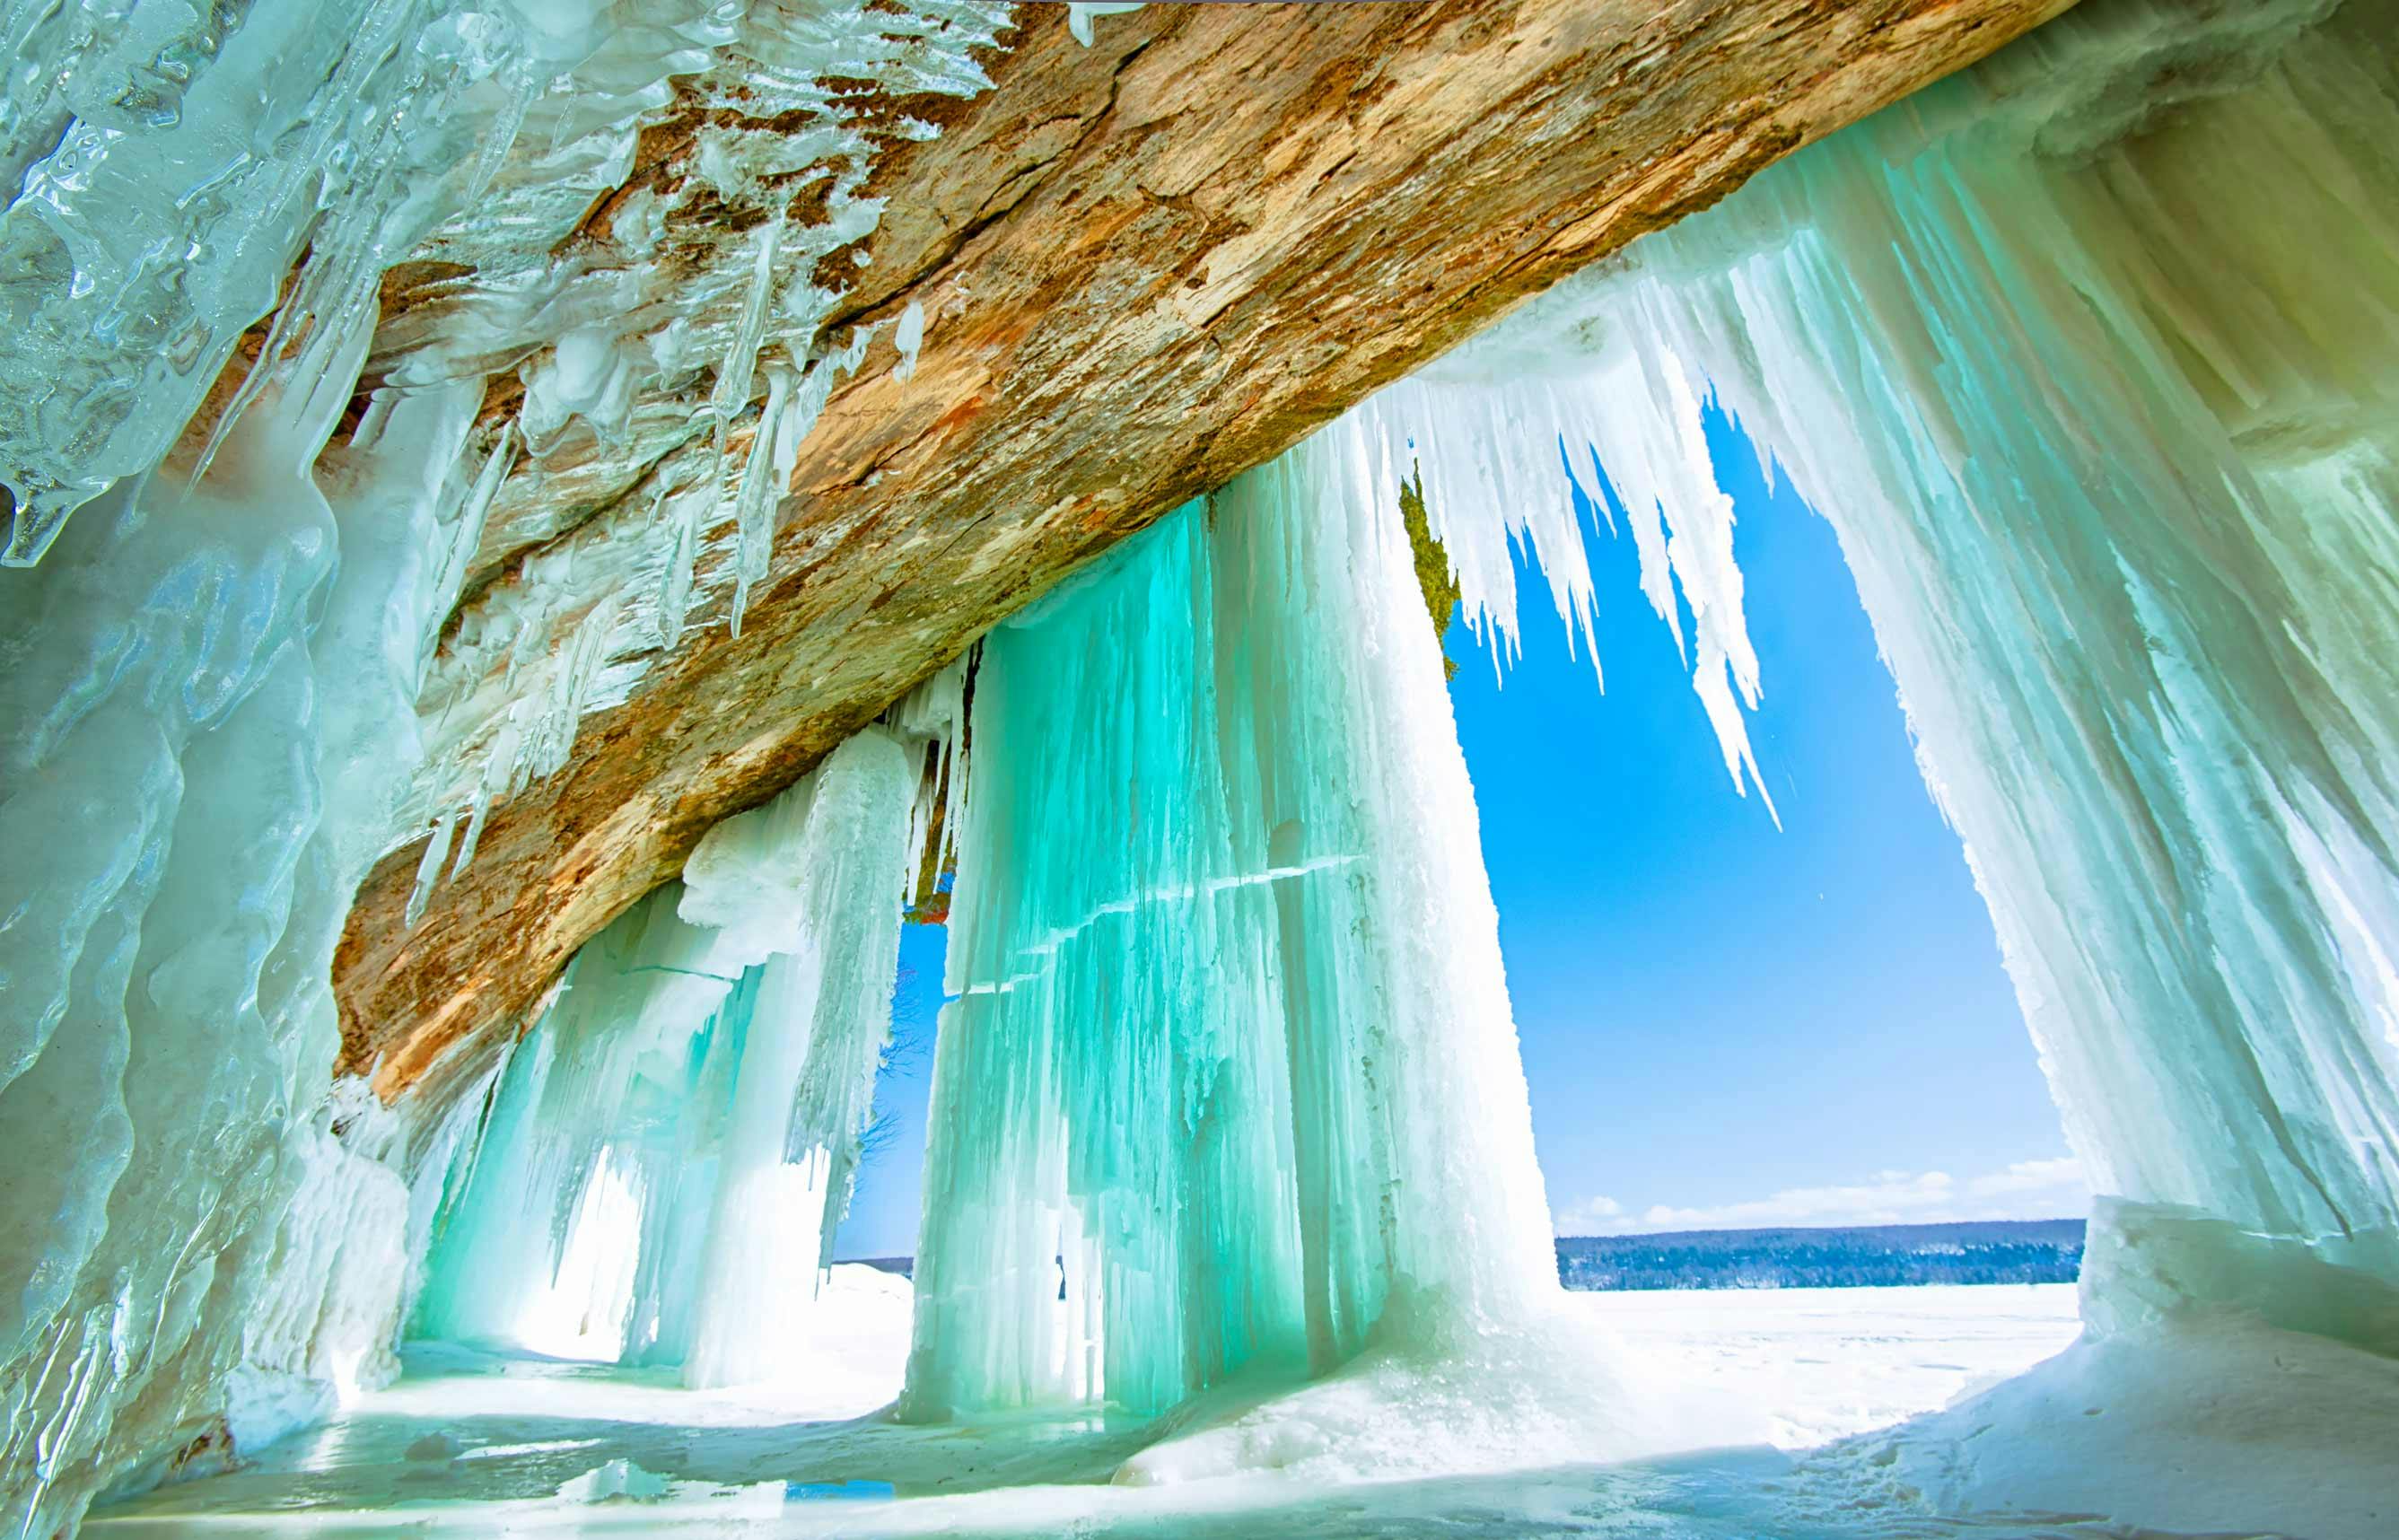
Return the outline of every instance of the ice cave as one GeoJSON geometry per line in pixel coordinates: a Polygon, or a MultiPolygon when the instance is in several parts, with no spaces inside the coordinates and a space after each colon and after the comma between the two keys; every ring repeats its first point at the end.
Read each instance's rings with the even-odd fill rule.
{"type": "Polygon", "coordinates": [[[962,0],[0,0],[0,475],[8,523],[0,580],[0,1497],[12,1535],[1670,1536],[1677,1539],[2399,1534],[2399,5],[2391,0],[1460,0],[1123,6],[962,0]],[[1838,537],[1931,800],[1962,848],[2092,1206],[2072,1320],[1987,1384],[1806,1438],[1643,1347],[1563,1289],[1477,805],[1443,657],[1504,675],[1538,605],[1602,685],[1595,615],[1653,612],[1712,739],[1706,793],[1795,814],[1750,723],[1774,672],[1755,643],[1707,412],[1724,413],[1838,537]],[[916,1240],[905,1272],[858,1266],[836,1242],[874,1137],[904,926],[946,926],[916,1240]],[[1596,579],[1593,541],[1630,547],[1638,584],[1596,579]]]}

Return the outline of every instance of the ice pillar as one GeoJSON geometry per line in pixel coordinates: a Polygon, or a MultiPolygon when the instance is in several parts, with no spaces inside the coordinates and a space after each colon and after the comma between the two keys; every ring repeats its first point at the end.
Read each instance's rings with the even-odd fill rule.
{"type": "Polygon", "coordinates": [[[945,1008],[937,1053],[915,1348],[903,1411],[926,1418],[995,1406],[1085,1400],[1154,1412],[1241,1369],[1325,1371],[1374,1342],[1429,1345],[1520,1319],[1554,1281],[1544,1202],[1471,792],[1398,506],[1402,469],[1374,436],[1344,426],[1171,518],[986,640],[977,682],[945,1008]]]}
{"type": "Polygon", "coordinates": [[[2163,7],[2086,6],[1982,66],[1769,169],[1715,210],[1640,241],[1624,261],[1566,285],[1382,408],[1416,423],[1440,416],[1443,397],[1511,392],[1531,410],[1574,400],[1639,528],[1661,500],[1676,532],[1708,525],[1713,482],[1674,477],[1682,372],[1706,380],[1838,531],[1909,715],[1928,783],[1963,838],[2072,1140],[2103,1199],[2085,1285],[2090,1316],[2102,1328],[2196,1304],[2242,1304],[2286,1325],[2399,1347],[2399,179],[2385,148],[2399,128],[2390,4],[2361,0],[2311,31],[2326,6],[2163,7]]]}

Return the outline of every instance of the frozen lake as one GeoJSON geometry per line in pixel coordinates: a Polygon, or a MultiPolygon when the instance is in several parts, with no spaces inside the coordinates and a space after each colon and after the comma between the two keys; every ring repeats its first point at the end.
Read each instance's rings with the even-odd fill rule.
{"type": "Polygon", "coordinates": [[[929,1431],[860,1421],[896,1392],[907,1345],[908,1285],[861,1267],[836,1270],[837,1329],[825,1333],[827,1374],[812,1386],[691,1393],[657,1373],[417,1352],[400,1383],[364,1396],[335,1423],[286,1442],[246,1470],[177,1485],[95,1513],[90,1533],[104,1536],[496,1534],[840,1536],[955,1535],[1433,1536],[1609,1534],[1707,1537],[1755,1534],[1767,1523],[1779,1540],[1963,1533],[1893,1506],[1890,1493],[1829,1490],[1793,1452],[1936,1408],[2055,1353],[2076,1335],[2074,1290],[2063,1285],[1572,1294],[1569,1306],[1605,1322],[1630,1357],[1675,1384],[1722,1392],[1767,1413],[1772,1443],[1610,1468],[1589,1466],[1337,1488],[1264,1477],[1140,1489],[1099,1484],[1149,1433],[1100,1419],[996,1418],[929,1431]]]}

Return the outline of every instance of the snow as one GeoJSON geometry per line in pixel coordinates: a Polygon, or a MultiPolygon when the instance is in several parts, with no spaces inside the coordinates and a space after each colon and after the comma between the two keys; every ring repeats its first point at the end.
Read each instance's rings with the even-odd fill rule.
{"type": "MultiPolygon", "coordinates": [[[[237,1475],[165,1489],[94,1516],[92,1535],[207,1534],[213,1524],[248,1533],[606,1533],[618,1521],[646,1533],[822,1535],[1138,1533],[1274,1535],[1333,1533],[1490,1537],[1525,1533],[1624,1533],[1681,1520],[1692,1536],[1743,1533],[1736,1525],[1786,1511],[1792,1462],[1763,1448],[1605,1469],[1580,1459],[1498,1477],[1376,1482],[1326,1498],[1321,1479],[1254,1476],[1174,1485],[1066,1484],[1101,1479],[1155,1432],[1094,1415],[978,1418],[967,1436],[857,1418],[897,1392],[907,1349],[908,1284],[889,1274],[849,1264],[834,1268],[823,1302],[830,1350],[803,1380],[738,1390],[684,1391],[660,1372],[486,1358],[454,1349],[411,1348],[403,1379],[364,1398],[333,1425],[277,1449],[237,1475]],[[592,1504],[645,1478],[663,1490],[633,1513],[592,1504]]],[[[2067,1343],[2076,1329],[2071,1288],[2036,1287],[1578,1294],[1569,1308],[1660,1375],[1701,1378],[1728,1399],[1760,1407],[1788,1449],[1931,1410],[1965,1385],[2013,1374],[2067,1343]]],[[[1880,1494],[1850,1526],[1803,1532],[1823,1537],[1883,1535],[1916,1509],[1880,1494]]]]}
{"type": "Polygon", "coordinates": [[[2323,1336],[2282,1331],[2235,1317],[2093,1338],[1967,1402],[1824,1455],[1828,1468],[1882,1469],[1941,1511],[1964,1514],[2040,1511],[2120,1515],[2153,1529],[2191,1533],[2297,1533],[2322,1540],[2390,1534],[2399,1522],[2399,1467],[2392,1457],[2399,1431],[2399,1364],[2323,1336]]]}
{"type": "Polygon", "coordinates": [[[1984,1389],[2068,1345],[2080,1330],[2074,1286],[2064,1284],[1772,1289],[1670,1290],[1571,1294],[1575,1307],[1604,1322],[1621,1344],[1663,1374],[1757,1410],[1768,1421],[1767,1439],[1778,1448],[1798,1451],[1890,1425],[1984,1389]]]}
{"type": "Polygon", "coordinates": [[[834,1267],[821,1305],[827,1343],[806,1377],[741,1390],[684,1391],[668,1374],[412,1346],[404,1378],[235,1474],[163,1489],[95,1514],[92,1535],[611,1533],[834,1536],[1100,1534],[1253,1539],[1333,1533],[1431,1540],[1665,1533],[1682,1540],[1857,1540],[2245,1533],[2381,1540],[2399,1495],[2387,1464],[2388,1429],[2399,1424],[2399,1364],[2325,1341],[2230,1321],[2187,1335],[2172,1352],[2124,1340],[2078,1344],[2074,1289],[2065,1285],[1601,1293],[1569,1296],[1569,1308],[1642,1372],[1699,1385],[1767,1419],[1768,1439],[1725,1448],[1726,1426],[1687,1428],[1682,1451],[1615,1465],[1528,1456],[1503,1472],[1331,1485],[1311,1466],[1163,1485],[1110,1479],[1159,1430],[1096,1413],[981,1417],[962,1429],[919,1429],[867,1416],[898,1390],[907,1350],[910,1290],[904,1279],[859,1265],[834,1267]],[[651,1493],[634,1508],[610,1493],[651,1493]]]}

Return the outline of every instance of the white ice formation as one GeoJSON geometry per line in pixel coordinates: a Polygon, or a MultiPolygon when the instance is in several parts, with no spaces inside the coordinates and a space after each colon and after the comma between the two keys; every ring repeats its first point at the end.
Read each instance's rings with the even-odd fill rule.
{"type": "Polygon", "coordinates": [[[1334,431],[1173,516],[987,639],[976,683],[945,1008],[938,1041],[916,1334],[905,1410],[913,1417],[1079,1399],[1158,1412],[1247,1366],[1321,1371],[1351,1358],[1391,1321],[1508,1323],[1553,1283],[1546,1214],[1467,776],[1396,502],[1400,465],[1363,434],[1334,431]]]}
{"type": "Polygon", "coordinates": [[[452,1341],[625,1362],[681,1365],[687,1385],[716,1385],[805,1373],[808,1302],[846,1207],[889,1023],[901,912],[921,857],[910,839],[925,757],[922,740],[870,726],[772,803],[717,826],[689,858],[683,882],[656,890],[579,951],[553,1006],[511,1051],[444,1168],[420,1167],[419,1188],[436,1195],[417,1331],[452,1341]]]}
{"type": "Polygon", "coordinates": [[[11,1533],[57,1533],[110,1485],[201,1466],[316,1412],[345,1382],[383,1372],[409,1233],[426,1233],[401,1178],[460,1141],[449,1119],[390,1128],[333,1094],[330,961],[351,893],[377,857],[439,829],[421,864],[428,883],[469,859],[490,801],[562,762],[580,714],[616,699],[698,613],[726,616],[779,500],[767,494],[837,372],[863,362],[873,329],[822,340],[815,263],[872,228],[880,206],[860,196],[874,150],[845,91],[974,93],[1007,6],[947,0],[867,6],[792,0],[34,0],[0,7],[9,65],[0,101],[0,471],[10,523],[0,588],[0,1116],[13,1153],[0,1234],[0,1520],[11,1533]],[[699,115],[697,177],[670,187],[643,173],[642,136],[679,113],[699,115]],[[378,329],[384,295],[415,302],[378,329]],[[822,217],[774,218],[802,196],[822,217]]]}

